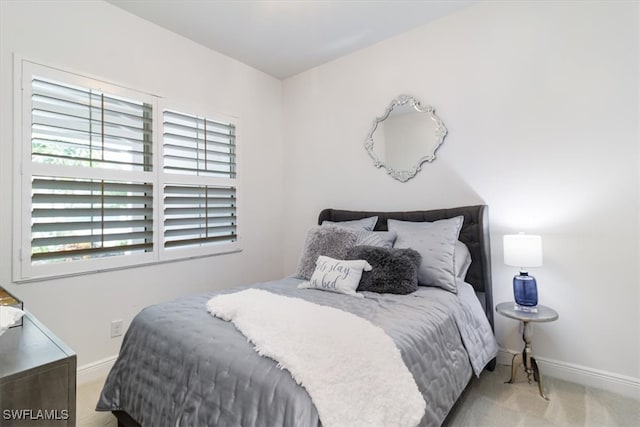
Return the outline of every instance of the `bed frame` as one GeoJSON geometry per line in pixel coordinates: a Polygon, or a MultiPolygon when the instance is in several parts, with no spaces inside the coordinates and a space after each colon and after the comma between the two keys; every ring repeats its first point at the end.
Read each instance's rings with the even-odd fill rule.
{"type": "MultiPolygon", "coordinates": [[[[494,325],[493,314],[493,304],[491,280],[490,248],[488,214],[488,207],[483,205],[434,210],[403,212],[375,212],[326,209],[321,212],[318,219],[319,224],[326,220],[337,222],[353,220],[374,216],[378,216],[378,221],[375,227],[376,231],[387,231],[387,219],[418,222],[432,222],[437,220],[463,216],[464,220],[460,235],[459,240],[466,244],[471,254],[472,262],[465,280],[473,286],[493,329],[494,325]]],[[[118,427],[141,427],[136,421],[124,411],[112,411],[118,421],[118,427]]],[[[490,371],[494,370],[496,362],[494,358],[486,367],[490,371]]]]}
{"type": "MultiPolygon", "coordinates": [[[[373,216],[379,216],[374,231],[388,231],[387,220],[391,219],[416,222],[432,222],[437,220],[463,216],[464,220],[460,234],[458,239],[466,244],[471,254],[472,263],[467,273],[465,280],[473,286],[489,321],[493,330],[494,326],[492,286],[491,275],[490,241],[489,232],[488,205],[478,205],[434,210],[402,212],[385,212],[355,211],[331,209],[326,209],[321,212],[318,219],[318,225],[326,220],[336,222],[355,220],[373,216]]],[[[492,371],[496,363],[494,359],[488,367],[492,371]]]]}

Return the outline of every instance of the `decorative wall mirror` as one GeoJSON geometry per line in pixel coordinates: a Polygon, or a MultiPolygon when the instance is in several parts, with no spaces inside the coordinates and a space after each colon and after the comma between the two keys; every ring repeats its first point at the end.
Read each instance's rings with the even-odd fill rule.
{"type": "Polygon", "coordinates": [[[435,113],[435,109],[431,106],[421,106],[420,102],[412,96],[401,95],[392,101],[382,116],[375,119],[365,142],[365,147],[377,168],[384,167],[389,175],[402,182],[406,182],[417,174],[424,162],[432,162],[436,157],[436,152],[444,140],[447,130],[443,122],[435,113]]]}

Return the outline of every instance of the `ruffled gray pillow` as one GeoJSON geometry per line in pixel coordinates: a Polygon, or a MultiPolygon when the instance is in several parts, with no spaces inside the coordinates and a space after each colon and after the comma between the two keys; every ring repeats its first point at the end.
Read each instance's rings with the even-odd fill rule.
{"type": "Polygon", "coordinates": [[[367,291],[381,293],[404,294],[412,293],[418,289],[418,270],[421,260],[421,255],[413,249],[399,249],[368,246],[355,246],[348,250],[347,259],[367,261],[372,267],[371,271],[363,272],[357,291],[367,291]]]}
{"type": "Polygon", "coordinates": [[[306,280],[310,279],[315,269],[318,257],[322,255],[341,260],[345,259],[348,249],[354,246],[357,238],[357,233],[353,230],[340,227],[323,227],[319,226],[311,229],[307,234],[304,247],[297,268],[296,276],[306,280]]]}

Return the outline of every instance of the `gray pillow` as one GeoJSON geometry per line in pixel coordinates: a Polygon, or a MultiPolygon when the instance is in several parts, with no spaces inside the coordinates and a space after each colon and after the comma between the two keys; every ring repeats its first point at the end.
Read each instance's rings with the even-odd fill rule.
{"type": "Polygon", "coordinates": [[[356,232],[357,238],[355,245],[366,246],[372,246],[392,248],[397,236],[396,232],[376,232],[364,230],[353,230],[356,232]]]}
{"type": "Polygon", "coordinates": [[[381,293],[404,294],[415,292],[418,288],[417,274],[421,259],[420,253],[412,249],[399,249],[368,246],[355,246],[348,250],[347,259],[367,261],[372,267],[371,271],[363,271],[357,291],[367,291],[381,293]]]}
{"type": "Polygon", "coordinates": [[[392,248],[395,241],[397,237],[397,233],[390,231],[376,231],[370,232],[366,231],[358,232],[358,238],[355,245],[370,246],[374,246],[381,247],[392,248]]]}
{"type": "Polygon", "coordinates": [[[374,216],[357,220],[335,222],[326,220],[322,222],[322,226],[333,225],[353,229],[372,231],[377,223],[378,217],[374,216]]]}
{"type": "Polygon", "coordinates": [[[469,269],[472,262],[472,258],[469,250],[467,246],[461,241],[457,241],[455,245],[454,254],[455,274],[457,279],[464,281],[467,273],[469,269]]]}
{"type": "Polygon", "coordinates": [[[355,244],[357,236],[354,230],[338,227],[319,227],[311,228],[307,234],[304,247],[297,268],[296,276],[306,280],[310,279],[315,269],[318,257],[322,255],[340,260],[344,260],[348,250],[355,244]]]}
{"type": "Polygon", "coordinates": [[[463,216],[453,218],[431,222],[408,222],[389,219],[388,224],[389,230],[397,232],[398,236],[393,248],[411,248],[419,252],[422,257],[421,264],[418,273],[418,285],[439,287],[457,294],[455,260],[454,255],[455,247],[463,222],[463,216]]]}

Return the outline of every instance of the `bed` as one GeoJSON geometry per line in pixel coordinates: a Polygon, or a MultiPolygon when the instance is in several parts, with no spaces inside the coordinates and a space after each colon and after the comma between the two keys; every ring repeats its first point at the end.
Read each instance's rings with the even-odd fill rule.
{"type": "Polygon", "coordinates": [[[402,212],[374,212],[325,209],[319,214],[318,223],[351,221],[378,216],[374,231],[388,231],[388,220],[431,222],[460,216],[464,218],[459,237],[471,253],[471,263],[457,295],[440,289],[421,286],[412,296],[368,293],[361,300],[334,293],[297,288],[302,281],[295,277],[192,296],[145,308],[132,322],[124,338],[120,353],[108,377],[96,407],[100,411],[113,411],[119,426],[233,426],[317,426],[323,424],[308,392],[272,359],[259,355],[241,332],[231,323],[212,316],[204,307],[213,296],[231,294],[249,289],[257,289],[343,310],[368,320],[385,331],[396,344],[426,403],[426,409],[419,425],[428,426],[441,424],[474,375],[484,368],[492,370],[495,365],[495,339],[492,334],[493,324],[488,217],[488,206],[479,205],[437,210],[402,212]],[[426,330],[424,324],[434,324],[433,330],[426,330]]]}

